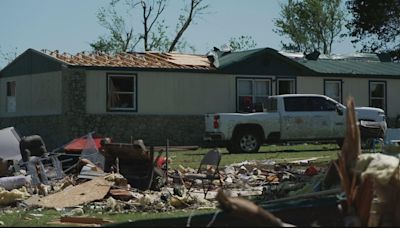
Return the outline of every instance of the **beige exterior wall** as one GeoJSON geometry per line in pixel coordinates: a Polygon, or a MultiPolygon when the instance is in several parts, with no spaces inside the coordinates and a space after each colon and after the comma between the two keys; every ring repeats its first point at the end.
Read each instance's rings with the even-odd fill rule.
{"type": "Polygon", "coordinates": [[[352,96],[355,98],[355,102],[356,106],[369,106],[369,81],[385,81],[387,88],[387,95],[386,99],[387,103],[387,111],[386,115],[393,118],[400,114],[400,79],[384,79],[362,78],[349,78],[317,77],[297,77],[297,93],[315,93],[324,94],[324,79],[337,80],[342,80],[343,102],[344,104],[347,97],[352,96]]]}
{"type": "Polygon", "coordinates": [[[23,116],[46,115],[61,114],[62,97],[61,96],[61,72],[47,72],[49,73],[44,73],[11,77],[0,78],[0,116],[6,117],[11,116],[23,116]],[[6,106],[6,86],[9,81],[16,81],[16,112],[8,113],[6,106]]]}
{"type": "Polygon", "coordinates": [[[297,83],[296,81],[297,87],[297,93],[302,94],[322,94],[324,93],[323,88],[323,78],[313,77],[297,77],[297,83]]]}
{"type": "MultiPolygon", "coordinates": [[[[87,71],[87,100],[86,104],[88,113],[95,113],[99,114],[116,112],[106,112],[106,73],[124,73],[137,74],[138,92],[138,111],[132,113],[145,114],[181,114],[186,115],[191,114],[195,115],[200,114],[216,112],[236,112],[236,77],[245,77],[258,78],[263,77],[275,79],[275,76],[233,75],[203,74],[198,73],[146,72],[128,72],[94,71],[87,71]]],[[[349,78],[317,77],[297,77],[296,85],[297,93],[311,93],[324,94],[324,79],[336,80],[342,80],[343,102],[344,104],[346,99],[350,95],[354,97],[357,106],[369,106],[369,81],[374,80],[370,78],[349,78]]],[[[393,118],[400,114],[400,103],[397,90],[400,88],[400,80],[392,79],[386,79],[387,87],[387,115],[393,118]]],[[[275,94],[275,82],[271,86],[275,94]]]]}
{"type": "MultiPolygon", "coordinates": [[[[234,112],[236,99],[235,82],[235,78],[230,75],[207,74],[197,73],[152,72],[116,72],[117,73],[130,73],[137,74],[138,92],[137,114],[169,114],[196,115],[215,112],[234,112]]],[[[107,113],[106,108],[106,89],[107,83],[106,74],[115,72],[107,71],[86,71],[87,81],[87,109],[88,113],[107,113]]],[[[132,115],[132,112],[127,113],[132,115]]],[[[107,112],[112,114],[113,112],[107,112]]]]}

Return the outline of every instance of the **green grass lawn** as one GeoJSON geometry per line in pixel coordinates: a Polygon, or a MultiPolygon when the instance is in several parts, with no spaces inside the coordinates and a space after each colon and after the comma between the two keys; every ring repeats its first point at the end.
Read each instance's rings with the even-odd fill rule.
{"type": "MultiPolygon", "coordinates": [[[[0,219],[4,224],[4,226],[11,227],[56,227],[65,226],[67,227],[74,226],[74,224],[63,225],[59,224],[51,224],[55,221],[58,221],[63,214],[53,209],[46,209],[39,212],[37,211],[25,211],[19,210],[18,212],[8,213],[0,213],[0,219]],[[43,216],[37,216],[41,214],[43,216]]],[[[132,222],[134,221],[155,219],[184,217],[188,216],[193,212],[190,210],[179,210],[171,212],[163,212],[151,213],[147,212],[127,213],[106,213],[102,214],[96,213],[87,213],[81,216],[89,217],[93,217],[100,218],[111,221],[114,223],[132,222]]],[[[203,209],[205,210],[196,210],[193,215],[199,215],[212,212],[217,210],[203,209]]]]}
{"type": "MultiPolygon", "coordinates": [[[[322,157],[315,162],[326,162],[337,158],[337,154],[339,151],[339,147],[335,144],[299,144],[297,145],[283,146],[279,145],[261,146],[259,153],[232,154],[229,154],[225,148],[218,148],[222,154],[220,166],[225,166],[234,163],[253,160],[273,160],[277,162],[281,162],[304,159],[315,157],[322,157]]],[[[180,165],[187,167],[197,168],[204,154],[211,149],[199,149],[192,151],[182,151],[170,152],[169,156],[172,160],[170,166],[172,169],[176,168],[180,165]]]]}
{"type": "MultiPolygon", "coordinates": [[[[311,158],[316,157],[320,158],[312,163],[323,165],[332,160],[337,158],[337,154],[339,150],[338,146],[334,144],[297,144],[299,145],[281,146],[277,146],[273,145],[261,147],[259,153],[241,154],[230,154],[223,148],[219,148],[222,154],[221,167],[234,163],[255,160],[273,160],[278,163],[311,158]]],[[[4,222],[4,226],[21,226],[26,227],[31,226],[35,227],[40,226],[61,226],[59,225],[49,225],[48,222],[59,219],[62,214],[55,210],[44,210],[40,212],[34,211],[25,211],[19,210],[19,212],[5,213],[0,211],[0,221],[4,222]],[[43,214],[43,216],[36,216],[31,214],[43,214]]],[[[138,220],[187,216],[192,212],[189,210],[180,210],[175,212],[149,213],[140,212],[127,214],[113,213],[106,213],[102,214],[92,213],[86,213],[85,216],[93,216],[111,220],[117,223],[138,220]]],[[[183,151],[173,151],[169,152],[169,156],[172,160],[168,169],[173,169],[177,168],[181,165],[187,167],[197,168],[204,154],[211,149],[202,148],[197,150],[183,151]]],[[[207,213],[212,212],[209,210],[204,210],[200,211],[196,211],[196,214],[207,213]]]]}

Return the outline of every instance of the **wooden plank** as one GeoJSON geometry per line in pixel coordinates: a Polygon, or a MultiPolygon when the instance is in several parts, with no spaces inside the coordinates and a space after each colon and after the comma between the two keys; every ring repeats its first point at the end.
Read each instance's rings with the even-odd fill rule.
{"type": "Polygon", "coordinates": [[[181,54],[168,53],[167,55],[171,58],[169,59],[165,59],[169,62],[180,65],[186,65],[199,66],[210,67],[211,64],[210,63],[206,56],[197,56],[181,54]]]}
{"type": "Polygon", "coordinates": [[[113,198],[125,201],[129,201],[130,199],[134,198],[130,191],[123,189],[112,189],[111,188],[110,193],[113,198]]]}
{"type": "Polygon", "coordinates": [[[49,208],[57,208],[72,207],[80,205],[86,203],[94,201],[103,199],[109,191],[112,183],[105,180],[104,177],[99,177],[79,185],[64,189],[63,191],[41,198],[34,196],[24,202],[30,205],[35,205],[44,207],[49,208]]]}

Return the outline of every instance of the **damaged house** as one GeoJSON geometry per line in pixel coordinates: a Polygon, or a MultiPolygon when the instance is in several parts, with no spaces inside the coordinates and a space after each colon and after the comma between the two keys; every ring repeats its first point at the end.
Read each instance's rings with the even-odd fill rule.
{"type": "Polygon", "coordinates": [[[185,54],[148,52],[144,53],[125,53],[114,55],[108,55],[101,53],[80,53],[73,55],[52,51],[28,49],[0,71],[0,129],[11,126],[19,130],[22,135],[40,134],[50,148],[54,148],[88,132],[95,131],[99,134],[111,137],[116,141],[128,142],[134,139],[143,139],[147,145],[165,145],[167,138],[172,145],[202,145],[204,125],[204,114],[216,112],[246,112],[248,107],[271,95],[293,93],[314,93],[327,95],[340,102],[350,95],[354,96],[357,106],[370,106],[383,108],[388,116],[389,128],[396,124],[400,111],[397,92],[400,87],[400,64],[391,62],[383,56],[369,55],[328,58],[315,53],[304,56],[279,52],[270,48],[262,48],[238,52],[223,52],[216,49],[207,55],[189,55],[185,54]]]}

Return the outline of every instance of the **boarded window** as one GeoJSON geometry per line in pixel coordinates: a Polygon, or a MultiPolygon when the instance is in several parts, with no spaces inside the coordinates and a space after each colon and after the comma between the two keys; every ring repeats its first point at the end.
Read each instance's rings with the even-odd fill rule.
{"type": "Polygon", "coordinates": [[[324,83],[324,94],[329,97],[339,102],[340,103],[342,103],[342,84],[341,80],[325,80],[324,83]]]}
{"type": "Polygon", "coordinates": [[[7,104],[6,103],[7,107],[6,108],[7,112],[16,112],[16,82],[14,81],[10,81],[12,82],[7,82],[6,100],[7,104]]]}
{"type": "Polygon", "coordinates": [[[237,112],[253,112],[256,108],[264,103],[271,94],[271,83],[270,79],[254,79],[248,78],[250,79],[237,79],[237,112]]]}
{"type": "Polygon", "coordinates": [[[384,82],[370,81],[369,86],[369,92],[370,90],[369,97],[369,103],[371,107],[381,108],[381,109],[385,110],[386,106],[386,83],[384,82]]]}
{"type": "Polygon", "coordinates": [[[132,111],[136,110],[136,75],[108,75],[108,110],[123,111],[132,111]]]}

